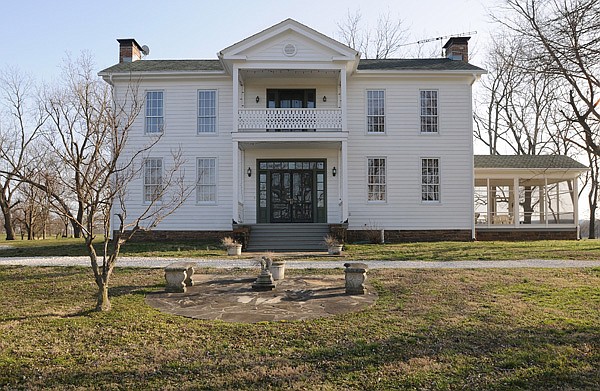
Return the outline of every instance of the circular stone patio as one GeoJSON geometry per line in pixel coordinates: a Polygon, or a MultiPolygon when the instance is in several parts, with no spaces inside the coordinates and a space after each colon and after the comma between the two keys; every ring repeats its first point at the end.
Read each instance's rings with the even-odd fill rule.
{"type": "Polygon", "coordinates": [[[147,304],[164,312],[197,319],[220,320],[227,322],[254,323],[264,321],[285,321],[314,319],[334,315],[360,311],[374,304],[378,296],[370,285],[366,283],[367,293],[363,295],[346,295],[344,276],[317,276],[287,277],[278,283],[273,291],[256,292],[250,287],[256,276],[195,275],[194,286],[188,287],[186,293],[171,293],[161,292],[150,294],[145,298],[147,304]]]}

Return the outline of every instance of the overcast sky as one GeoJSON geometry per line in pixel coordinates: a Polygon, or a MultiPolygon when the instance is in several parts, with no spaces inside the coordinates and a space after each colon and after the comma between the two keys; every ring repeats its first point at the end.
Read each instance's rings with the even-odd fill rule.
{"type": "MultiPolygon", "coordinates": [[[[493,3],[489,0],[423,0],[419,1],[389,0],[305,0],[297,3],[268,0],[231,1],[227,0],[195,1],[173,0],[165,1],[129,0],[93,2],[81,0],[60,0],[48,1],[19,0],[4,3],[0,15],[0,67],[16,66],[35,77],[48,80],[56,76],[63,58],[69,53],[76,56],[85,50],[92,52],[99,70],[118,62],[118,49],[117,38],[135,38],[139,43],[150,47],[149,59],[214,59],[218,51],[255,33],[288,18],[292,18],[333,38],[339,39],[336,23],[343,20],[348,11],[360,10],[364,22],[375,25],[379,13],[389,13],[392,18],[401,18],[409,31],[408,42],[477,30],[470,43],[474,56],[471,62],[481,66],[483,48],[491,30],[486,5],[493,3]]],[[[436,41],[423,48],[426,53],[441,52],[442,41],[436,41]]]]}

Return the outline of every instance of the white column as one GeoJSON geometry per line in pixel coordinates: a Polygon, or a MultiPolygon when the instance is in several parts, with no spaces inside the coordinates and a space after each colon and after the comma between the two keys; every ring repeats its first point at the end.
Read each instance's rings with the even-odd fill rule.
{"type": "Polygon", "coordinates": [[[340,179],[342,182],[342,193],[341,197],[342,201],[342,217],[341,221],[344,222],[349,218],[348,209],[348,164],[347,151],[347,140],[342,141],[341,149],[342,155],[341,159],[342,163],[339,171],[341,174],[340,179]]]}
{"type": "Polygon", "coordinates": [[[239,147],[237,141],[233,141],[232,144],[232,207],[232,219],[238,222],[239,188],[240,176],[239,173],[240,169],[239,168],[239,147]]]}
{"type": "Polygon", "coordinates": [[[490,226],[492,218],[492,202],[495,202],[495,198],[492,197],[492,192],[490,186],[490,179],[486,177],[486,187],[487,207],[487,218],[486,216],[487,225],[490,226]]]}
{"type": "Polygon", "coordinates": [[[548,193],[548,182],[546,177],[544,177],[544,195],[545,193],[544,202],[544,206],[543,204],[545,220],[545,225],[548,226],[549,217],[548,214],[548,201],[552,199],[551,198],[548,193]]]}
{"type": "Polygon", "coordinates": [[[233,86],[232,84],[233,90],[232,114],[233,122],[233,127],[232,132],[238,132],[239,126],[238,127],[239,117],[239,98],[240,100],[239,91],[239,72],[238,65],[234,64],[232,72],[233,86]]]}
{"type": "Polygon", "coordinates": [[[576,224],[578,233],[579,233],[578,204],[578,178],[575,178],[571,180],[573,181],[572,190],[573,194],[571,196],[573,204],[573,210],[574,224],[576,224]]]}
{"type": "Polygon", "coordinates": [[[519,179],[518,177],[513,179],[513,214],[514,224],[517,228],[519,226],[519,222],[520,218],[519,213],[519,179]]]}
{"type": "Polygon", "coordinates": [[[340,71],[341,91],[341,101],[342,123],[342,131],[348,131],[347,120],[347,87],[346,68],[342,67],[340,71]]]}

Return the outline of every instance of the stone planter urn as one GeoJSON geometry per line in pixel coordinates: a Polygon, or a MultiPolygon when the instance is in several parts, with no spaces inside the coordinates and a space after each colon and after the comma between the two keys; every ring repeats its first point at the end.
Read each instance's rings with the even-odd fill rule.
{"type": "Polygon", "coordinates": [[[285,267],[286,263],[285,260],[272,260],[271,264],[269,269],[272,275],[273,279],[275,281],[284,279],[285,271],[285,267]]]}
{"type": "Polygon", "coordinates": [[[343,247],[342,243],[338,245],[333,245],[328,247],[328,254],[331,255],[341,255],[343,247]]]}
{"type": "Polygon", "coordinates": [[[235,244],[233,245],[227,246],[227,255],[230,256],[237,256],[241,255],[242,251],[242,245],[240,244],[235,244]]]}

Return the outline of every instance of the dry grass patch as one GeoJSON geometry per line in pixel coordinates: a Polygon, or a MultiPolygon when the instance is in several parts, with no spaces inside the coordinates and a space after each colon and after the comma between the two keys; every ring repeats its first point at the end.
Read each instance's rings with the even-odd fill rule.
{"type": "MultiPolygon", "coordinates": [[[[376,270],[370,273],[370,280],[379,292],[379,303],[366,311],[306,322],[263,323],[250,325],[194,320],[161,313],[144,304],[145,293],[163,289],[162,270],[118,269],[114,277],[113,312],[93,313],[95,287],[88,268],[24,268],[0,267],[0,389],[312,389],[319,390],[364,389],[600,389],[600,269],[537,270],[376,270]]],[[[341,273],[337,271],[289,271],[294,274],[341,273]]]]}

